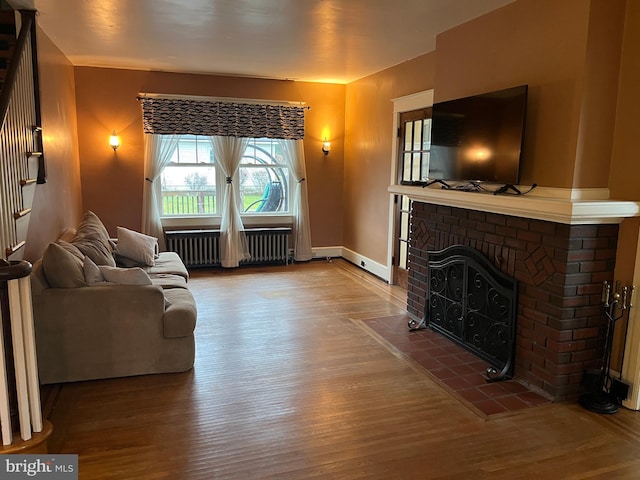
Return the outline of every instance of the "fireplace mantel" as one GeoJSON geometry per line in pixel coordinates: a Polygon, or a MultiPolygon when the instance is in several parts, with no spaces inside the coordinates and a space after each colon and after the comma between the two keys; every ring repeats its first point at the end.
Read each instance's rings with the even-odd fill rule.
{"type": "MultiPolygon", "coordinates": [[[[472,192],[434,187],[425,188],[413,186],[391,185],[387,190],[393,194],[404,195],[415,201],[487,212],[572,225],[583,224],[616,224],[627,218],[640,216],[640,202],[612,200],[605,198],[609,195],[607,189],[574,190],[551,188],[538,188],[525,195],[495,195],[485,192],[472,192]]],[[[523,192],[528,189],[523,186],[523,192]]]]}

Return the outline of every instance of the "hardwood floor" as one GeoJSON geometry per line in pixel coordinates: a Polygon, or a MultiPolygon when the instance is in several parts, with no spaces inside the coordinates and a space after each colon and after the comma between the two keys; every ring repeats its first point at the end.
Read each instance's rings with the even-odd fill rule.
{"type": "Polygon", "coordinates": [[[80,479],[463,479],[607,479],[640,478],[640,413],[624,410],[613,416],[600,416],[573,404],[555,404],[528,409],[511,416],[486,421],[456,400],[423,373],[370,336],[360,320],[402,314],[405,305],[402,293],[342,260],[281,266],[227,270],[193,271],[190,283],[199,307],[196,364],[191,372],[67,384],[61,387],[46,406],[54,429],[49,448],[52,453],[78,453],[80,479]]]}

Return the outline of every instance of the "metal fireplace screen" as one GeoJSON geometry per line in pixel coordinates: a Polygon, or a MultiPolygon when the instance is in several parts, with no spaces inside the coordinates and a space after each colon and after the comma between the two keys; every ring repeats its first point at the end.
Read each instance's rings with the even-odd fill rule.
{"type": "Polygon", "coordinates": [[[517,299],[517,281],[496,269],[480,252],[472,248],[460,245],[454,245],[440,251],[428,251],[428,284],[427,299],[424,319],[416,328],[429,326],[475,354],[490,364],[485,374],[489,380],[503,380],[513,377],[515,346],[517,299]]]}

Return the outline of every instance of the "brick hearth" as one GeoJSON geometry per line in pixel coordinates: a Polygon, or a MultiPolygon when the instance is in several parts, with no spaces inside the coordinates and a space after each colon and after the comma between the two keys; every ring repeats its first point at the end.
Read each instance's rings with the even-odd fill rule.
{"type": "Polygon", "coordinates": [[[420,319],[424,314],[426,299],[427,250],[440,250],[455,244],[470,246],[480,251],[502,271],[518,279],[518,303],[515,378],[555,400],[576,398],[584,369],[600,367],[605,332],[601,304],[602,281],[613,281],[618,233],[618,224],[572,225],[413,201],[409,260],[409,286],[407,306],[410,315],[420,319]]]}

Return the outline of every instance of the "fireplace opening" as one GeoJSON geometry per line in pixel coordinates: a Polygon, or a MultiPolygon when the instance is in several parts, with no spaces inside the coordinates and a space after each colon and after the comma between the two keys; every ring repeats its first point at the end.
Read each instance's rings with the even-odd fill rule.
{"type": "Polygon", "coordinates": [[[419,322],[414,320],[409,322],[409,329],[430,328],[439,332],[485,361],[490,365],[486,372],[487,381],[507,380],[513,378],[516,334],[517,302],[517,280],[501,272],[489,262],[487,258],[475,249],[464,245],[452,245],[442,250],[428,252],[427,289],[424,315],[419,322]]]}

